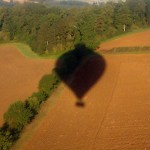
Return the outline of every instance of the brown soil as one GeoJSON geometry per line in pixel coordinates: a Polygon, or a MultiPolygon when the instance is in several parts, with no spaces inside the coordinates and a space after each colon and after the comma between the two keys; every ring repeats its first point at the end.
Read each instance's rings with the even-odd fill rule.
{"type": "Polygon", "coordinates": [[[34,92],[37,91],[38,87],[38,83],[42,76],[50,72],[52,69],[54,65],[54,61],[50,60],[45,60],[39,59],[41,60],[35,60],[27,59],[20,54],[17,50],[16,48],[11,45],[2,45],[4,46],[0,46],[0,97],[1,95],[0,102],[0,126],[3,122],[3,115],[7,110],[10,105],[11,104],[18,100],[24,100],[34,92]]]}
{"type": "MultiPolygon", "coordinates": [[[[84,107],[79,107],[75,105],[77,100],[75,95],[67,86],[55,105],[46,115],[41,122],[39,126],[32,136],[22,149],[27,150],[97,150],[150,150],[150,80],[150,55],[142,55],[116,55],[110,56],[105,55],[106,67],[104,74],[90,90],[86,94],[83,98],[84,107]]],[[[31,129],[25,131],[30,133],[31,129]]]]}
{"type": "Polygon", "coordinates": [[[137,47],[150,46],[150,29],[149,31],[145,31],[138,33],[133,34],[122,37],[119,37],[119,38],[108,41],[101,44],[97,50],[109,50],[113,48],[122,47],[137,47]]]}

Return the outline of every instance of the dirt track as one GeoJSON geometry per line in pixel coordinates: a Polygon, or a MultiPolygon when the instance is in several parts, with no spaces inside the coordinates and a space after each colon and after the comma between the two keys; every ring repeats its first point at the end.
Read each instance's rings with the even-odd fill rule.
{"type": "MultiPolygon", "coordinates": [[[[78,107],[75,105],[76,101],[76,97],[70,89],[66,87],[64,91],[55,105],[43,119],[39,127],[23,148],[25,150],[150,150],[150,80],[150,55],[146,55],[115,55],[105,56],[106,64],[105,72],[98,82],[90,89],[84,97],[83,100],[85,107],[78,107]]],[[[30,133],[30,130],[26,132],[30,133]]]]}
{"type": "Polygon", "coordinates": [[[17,100],[23,100],[29,96],[34,92],[37,91],[38,83],[42,76],[50,72],[54,65],[54,61],[50,60],[35,60],[27,59],[20,54],[17,50],[16,48],[11,45],[4,45],[0,46],[0,97],[1,95],[0,102],[0,126],[3,122],[3,115],[11,104],[17,100]]]}
{"type": "Polygon", "coordinates": [[[103,43],[98,47],[101,47],[97,50],[109,50],[113,48],[120,47],[139,47],[150,46],[150,30],[141,32],[138,33],[132,34],[122,37],[117,38],[109,41],[107,41],[103,43]]]}

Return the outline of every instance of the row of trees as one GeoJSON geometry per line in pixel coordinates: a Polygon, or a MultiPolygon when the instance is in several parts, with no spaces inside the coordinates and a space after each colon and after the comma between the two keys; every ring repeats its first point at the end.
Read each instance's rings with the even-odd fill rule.
{"type": "Polygon", "coordinates": [[[24,101],[18,101],[14,103],[11,105],[10,106],[8,110],[4,115],[5,124],[0,129],[0,149],[3,150],[8,150],[20,136],[20,134],[25,126],[29,123],[34,119],[35,115],[37,115],[40,109],[41,104],[45,102],[47,99],[58,86],[60,82],[60,80],[54,71],[52,74],[49,74],[43,77],[40,82],[39,85],[39,91],[35,93],[24,101]]]}
{"type": "Polygon", "coordinates": [[[41,4],[31,4],[26,3],[23,5],[14,5],[6,7],[0,7],[0,40],[17,40],[22,41],[28,43],[35,52],[41,54],[63,50],[67,50],[73,48],[74,45],[81,42],[86,44],[90,48],[95,48],[101,40],[105,39],[112,36],[123,33],[124,31],[128,31],[136,28],[148,26],[150,23],[150,0],[126,0],[126,2],[113,3],[111,2],[97,6],[90,6],[79,8],[70,8],[70,9],[55,7],[47,7],[41,4]]]}

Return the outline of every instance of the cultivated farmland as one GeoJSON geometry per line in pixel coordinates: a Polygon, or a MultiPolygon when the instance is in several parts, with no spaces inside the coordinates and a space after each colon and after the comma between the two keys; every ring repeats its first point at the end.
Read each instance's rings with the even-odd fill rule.
{"type": "Polygon", "coordinates": [[[46,0],[37,0],[43,3],[29,3],[21,4],[15,3],[11,0],[11,3],[7,3],[0,0],[0,41],[1,45],[0,50],[0,93],[1,97],[0,104],[0,149],[25,150],[128,150],[146,150],[150,149],[150,92],[150,6],[150,0],[117,0],[117,2],[99,3],[87,6],[81,2],[66,3],[62,2],[63,7],[54,7],[46,0]]]}
{"type": "MultiPolygon", "coordinates": [[[[141,150],[146,149],[150,149],[150,116],[149,118],[150,110],[150,54],[125,54],[123,55],[118,54],[114,55],[103,55],[103,59],[105,60],[105,69],[101,77],[87,92],[81,99],[85,106],[77,106],[76,103],[78,99],[72,90],[66,85],[64,90],[51,110],[47,112],[39,123],[37,128],[32,134],[30,134],[34,125],[33,121],[32,126],[27,129],[25,135],[24,134],[16,146],[17,148],[33,150],[37,149],[46,150],[50,149],[57,150],[71,149],[75,150],[79,149],[84,150],[120,150],[137,149],[141,150]],[[25,136],[30,135],[30,138],[25,136]]],[[[137,33],[134,35],[130,35],[116,40],[123,41],[123,46],[148,46],[148,38],[150,31],[137,33]],[[128,40],[123,40],[128,38],[130,42],[136,40],[142,35],[146,37],[141,44],[135,42],[133,45],[128,45],[128,40]]],[[[74,81],[77,78],[83,77],[87,75],[87,70],[81,67],[74,76],[74,81]]],[[[113,48],[113,40],[111,43],[109,48],[113,48]]],[[[98,70],[97,66],[95,65],[96,68],[91,68],[91,72],[93,69],[98,70]]]]}
{"type": "Polygon", "coordinates": [[[0,93],[1,97],[0,102],[0,124],[4,123],[3,122],[3,115],[7,110],[10,105],[11,104],[18,100],[24,100],[34,92],[36,92],[38,87],[38,83],[42,76],[50,72],[52,69],[54,65],[54,61],[52,60],[32,59],[28,59],[21,55],[18,51],[13,45],[10,44],[0,45],[0,93]]]}
{"type": "Polygon", "coordinates": [[[139,47],[150,46],[150,30],[146,31],[145,31],[133,34],[130,34],[126,36],[115,38],[111,40],[105,42],[100,45],[98,50],[109,50],[113,48],[124,47],[139,47]]]}
{"type": "MultiPolygon", "coordinates": [[[[143,54],[137,55],[134,54],[130,55],[105,55],[104,58],[106,62],[106,66],[104,74],[98,81],[86,94],[82,99],[85,105],[84,107],[75,106],[77,99],[73,92],[67,87],[59,98],[55,105],[47,114],[43,119],[31,138],[24,146],[23,149],[33,150],[37,149],[41,150],[46,149],[58,150],[70,149],[75,150],[79,149],[84,150],[111,150],[113,149],[118,150],[137,149],[141,150],[150,148],[150,116],[149,118],[150,109],[150,55],[143,54]]],[[[77,74],[76,77],[81,76],[81,74],[77,74]]],[[[30,134],[30,130],[26,134],[30,134]]]]}

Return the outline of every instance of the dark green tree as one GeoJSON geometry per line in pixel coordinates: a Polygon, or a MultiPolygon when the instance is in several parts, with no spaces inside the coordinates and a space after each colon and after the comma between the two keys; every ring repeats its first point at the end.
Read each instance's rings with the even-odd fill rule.
{"type": "Polygon", "coordinates": [[[114,11],[114,25],[117,30],[117,31],[121,32],[125,31],[129,28],[131,27],[132,23],[131,13],[129,9],[126,4],[126,3],[121,2],[117,4],[116,5],[114,11]]]}
{"type": "Polygon", "coordinates": [[[13,129],[14,128],[20,131],[29,121],[30,123],[30,120],[33,115],[30,109],[28,107],[27,109],[25,103],[21,101],[17,101],[17,102],[11,105],[10,106],[8,110],[4,115],[4,119],[7,124],[8,122],[9,127],[13,129]]]}

